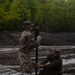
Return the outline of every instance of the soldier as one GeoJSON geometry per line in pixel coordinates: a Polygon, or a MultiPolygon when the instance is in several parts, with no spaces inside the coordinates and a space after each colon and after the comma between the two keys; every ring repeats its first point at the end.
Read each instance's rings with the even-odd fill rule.
{"type": "Polygon", "coordinates": [[[24,29],[26,29],[22,32],[21,37],[19,43],[19,54],[18,52],[19,56],[19,57],[21,65],[21,72],[23,73],[27,72],[25,73],[31,73],[32,71],[32,63],[30,57],[30,53],[37,45],[38,47],[38,42],[36,42],[34,37],[31,32],[33,30],[33,26],[31,22],[32,21],[25,21],[23,27],[24,25],[24,29]]]}
{"type": "Polygon", "coordinates": [[[60,56],[60,50],[59,49],[55,49],[54,52],[48,55],[47,58],[43,62],[41,62],[41,64],[38,64],[36,65],[37,68],[44,68],[39,72],[39,75],[62,75],[62,60],[60,56]],[[49,62],[49,63],[48,62],[49,62]],[[48,63],[48,64],[47,64],[48,63]]]}

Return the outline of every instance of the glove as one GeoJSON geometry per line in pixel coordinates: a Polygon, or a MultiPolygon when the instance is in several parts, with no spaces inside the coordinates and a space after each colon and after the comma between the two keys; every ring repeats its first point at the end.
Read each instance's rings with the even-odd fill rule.
{"type": "Polygon", "coordinates": [[[39,64],[36,64],[35,67],[38,68],[43,68],[43,65],[39,64]]]}
{"type": "Polygon", "coordinates": [[[37,36],[37,39],[40,44],[41,38],[41,36],[37,36]]]}

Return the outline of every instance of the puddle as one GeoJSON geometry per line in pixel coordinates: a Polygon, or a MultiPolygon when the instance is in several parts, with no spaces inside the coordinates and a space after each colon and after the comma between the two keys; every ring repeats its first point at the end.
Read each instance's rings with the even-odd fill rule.
{"type": "MultiPolygon", "coordinates": [[[[39,49],[45,48],[46,49],[52,49],[52,50],[57,48],[64,49],[70,49],[75,48],[75,46],[39,46],[39,49]]],[[[9,45],[8,47],[0,47],[0,51],[5,51],[14,49],[18,50],[18,47],[14,46],[15,47],[10,47],[9,49],[9,45]]]]}
{"type": "Polygon", "coordinates": [[[63,57],[74,56],[75,54],[64,54],[66,55],[61,55],[61,57],[63,57]]]}
{"type": "Polygon", "coordinates": [[[67,59],[69,60],[63,59],[63,65],[71,64],[75,64],[75,59],[67,59]]]}
{"type": "Polygon", "coordinates": [[[0,51],[17,51],[19,49],[17,48],[0,48],[0,51]]]}

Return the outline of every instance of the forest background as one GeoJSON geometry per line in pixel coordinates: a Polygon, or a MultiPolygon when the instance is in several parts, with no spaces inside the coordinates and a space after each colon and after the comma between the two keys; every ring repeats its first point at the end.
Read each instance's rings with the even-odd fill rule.
{"type": "Polygon", "coordinates": [[[41,31],[52,32],[75,32],[75,0],[0,0],[0,32],[3,31],[19,31],[23,30],[22,25],[23,25],[23,21],[30,20],[33,22],[38,22],[39,26],[41,31]]]}

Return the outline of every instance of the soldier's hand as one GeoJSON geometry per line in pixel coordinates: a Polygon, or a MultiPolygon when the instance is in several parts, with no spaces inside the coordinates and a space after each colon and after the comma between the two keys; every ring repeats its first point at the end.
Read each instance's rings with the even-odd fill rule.
{"type": "Polygon", "coordinates": [[[36,47],[38,47],[40,44],[38,40],[33,40],[35,39],[31,40],[31,44],[35,46],[36,47]]]}
{"type": "Polygon", "coordinates": [[[43,65],[38,63],[38,64],[35,65],[36,68],[43,68],[43,65]]]}
{"type": "Polygon", "coordinates": [[[34,43],[35,39],[33,37],[30,41],[33,43],[34,43]]]}
{"type": "Polygon", "coordinates": [[[37,48],[40,44],[36,39],[35,44],[35,45],[37,48]]]}

